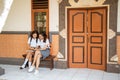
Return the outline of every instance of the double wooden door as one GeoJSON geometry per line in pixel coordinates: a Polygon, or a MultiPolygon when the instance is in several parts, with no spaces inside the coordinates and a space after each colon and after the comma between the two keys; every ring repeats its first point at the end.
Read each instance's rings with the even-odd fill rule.
{"type": "Polygon", "coordinates": [[[106,49],[107,43],[107,8],[105,7],[101,8],[91,8],[87,9],[73,8],[68,9],[67,13],[68,13],[68,32],[68,66],[71,68],[91,68],[96,69],[105,70],[106,65],[106,61],[107,47],[106,49]]]}

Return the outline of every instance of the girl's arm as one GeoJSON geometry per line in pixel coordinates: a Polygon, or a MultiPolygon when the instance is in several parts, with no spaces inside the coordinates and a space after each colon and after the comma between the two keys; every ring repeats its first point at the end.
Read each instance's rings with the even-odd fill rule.
{"type": "Polygon", "coordinates": [[[40,50],[40,46],[38,46],[33,50],[40,50]]]}
{"type": "Polygon", "coordinates": [[[33,50],[40,50],[40,43],[38,38],[37,47],[33,50]]]}
{"type": "Polygon", "coordinates": [[[48,39],[47,38],[45,47],[40,50],[47,50],[45,49],[50,48],[50,43],[48,39]]]}
{"type": "Polygon", "coordinates": [[[31,38],[29,38],[28,41],[28,48],[33,50],[34,48],[30,46],[31,41],[30,43],[31,38]]]}
{"type": "Polygon", "coordinates": [[[29,49],[34,50],[34,48],[29,45],[29,47],[28,45],[29,49]]]}

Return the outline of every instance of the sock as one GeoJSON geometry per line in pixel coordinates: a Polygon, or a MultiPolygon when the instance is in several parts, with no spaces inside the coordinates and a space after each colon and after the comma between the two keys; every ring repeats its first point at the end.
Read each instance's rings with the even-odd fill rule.
{"type": "Polygon", "coordinates": [[[31,67],[32,62],[28,62],[29,68],[31,67]]]}
{"type": "Polygon", "coordinates": [[[24,68],[27,62],[28,62],[28,58],[27,60],[26,58],[22,66],[24,68]]]}

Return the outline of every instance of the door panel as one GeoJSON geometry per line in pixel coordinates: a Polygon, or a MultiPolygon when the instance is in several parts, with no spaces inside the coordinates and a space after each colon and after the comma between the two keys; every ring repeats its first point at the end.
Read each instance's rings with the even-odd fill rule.
{"type": "Polygon", "coordinates": [[[107,36],[106,34],[107,30],[106,32],[107,28],[107,24],[106,26],[107,22],[105,21],[107,21],[106,14],[106,8],[102,8],[100,9],[88,10],[88,40],[89,38],[88,45],[88,67],[91,68],[105,70],[106,58],[105,60],[106,56],[107,53],[106,52],[106,42],[107,36]]]}
{"type": "Polygon", "coordinates": [[[107,34],[107,14],[107,9],[105,8],[98,8],[94,9],[68,9],[68,42],[68,48],[69,58],[68,56],[69,62],[69,67],[72,68],[91,68],[105,70],[106,58],[107,50],[106,52],[107,34]]]}
{"type": "Polygon", "coordinates": [[[86,60],[87,62],[86,58],[86,54],[87,52],[86,48],[88,47],[85,46],[87,42],[86,35],[86,23],[85,25],[86,21],[86,17],[87,11],[85,10],[77,10],[71,9],[69,10],[68,11],[68,22],[69,26],[68,33],[69,31],[68,37],[69,35],[68,39],[69,37],[68,41],[69,39],[68,43],[69,51],[68,50],[69,54],[69,67],[74,68],[86,67],[87,65],[86,60]]]}

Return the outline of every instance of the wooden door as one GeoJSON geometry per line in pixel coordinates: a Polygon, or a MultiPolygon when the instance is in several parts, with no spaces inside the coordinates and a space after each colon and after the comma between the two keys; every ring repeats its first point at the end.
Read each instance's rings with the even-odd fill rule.
{"type": "Polygon", "coordinates": [[[88,67],[91,68],[105,70],[106,60],[106,56],[107,52],[106,49],[107,49],[106,47],[107,43],[106,45],[107,41],[107,17],[106,12],[107,14],[107,8],[102,8],[98,9],[88,10],[88,40],[89,38],[88,45],[88,67]]]}
{"type": "Polygon", "coordinates": [[[87,32],[86,28],[87,30],[86,25],[86,23],[87,19],[86,21],[87,11],[85,10],[73,9],[69,9],[71,10],[68,10],[68,27],[69,25],[68,30],[69,34],[68,35],[68,45],[69,49],[68,47],[69,51],[68,49],[69,57],[69,67],[78,68],[87,67],[87,59],[86,61],[87,55],[87,45],[86,47],[87,43],[87,41],[86,30],[87,32]]]}
{"type": "Polygon", "coordinates": [[[93,9],[68,9],[68,42],[68,54],[69,52],[68,59],[68,64],[70,68],[91,68],[105,70],[106,59],[107,49],[106,51],[106,46],[107,40],[106,42],[107,36],[107,14],[107,9],[105,8],[97,8],[93,9]]]}

